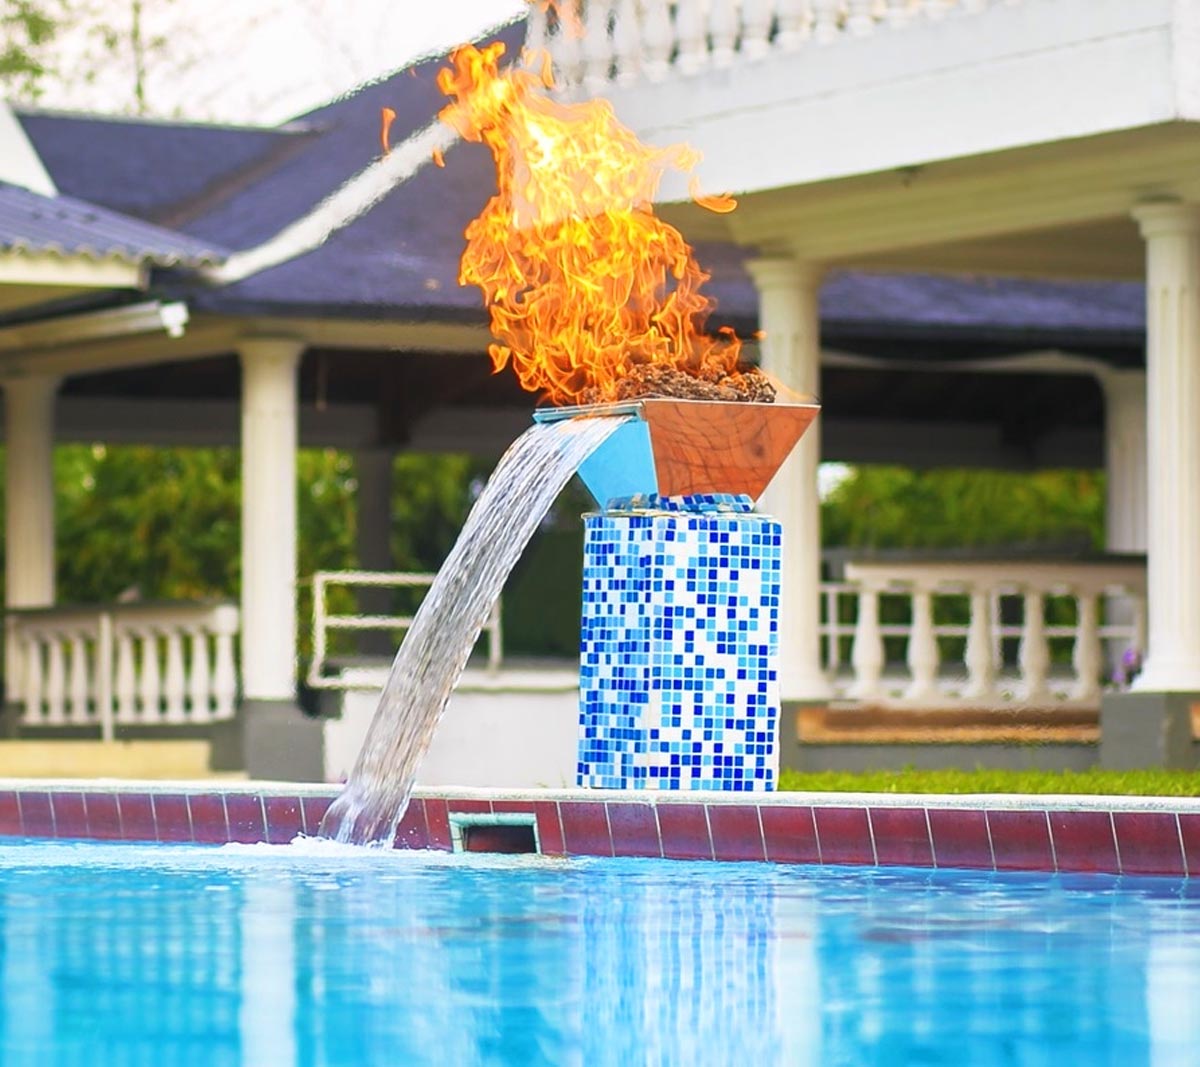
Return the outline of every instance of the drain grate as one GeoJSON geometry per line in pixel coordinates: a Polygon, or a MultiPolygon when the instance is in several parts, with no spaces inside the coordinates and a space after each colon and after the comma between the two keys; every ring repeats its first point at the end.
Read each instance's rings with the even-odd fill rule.
{"type": "Polygon", "coordinates": [[[452,847],[454,852],[472,852],[518,854],[540,854],[540,843],[537,832],[536,817],[533,813],[474,813],[450,812],[449,817],[452,847]]]}

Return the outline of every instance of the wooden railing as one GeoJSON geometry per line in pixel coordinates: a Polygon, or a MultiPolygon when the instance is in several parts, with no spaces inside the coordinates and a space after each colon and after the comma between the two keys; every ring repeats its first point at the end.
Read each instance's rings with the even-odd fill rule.
{"type": "Polygon", "coordinates": [[[608,84],[629,85],[642,81],[661,82],[672,76],[692,76],[708,69],[727,68],[740,61],[755,61],[773,53],[790,54],[809,44],[823,45],[844,37],[859,37],[954,15],[976,13],[990,6],[1018,3],[1022,0],[706,0],[564,0],[556,6],[563,15],[550,15],[543,4],[531,4],[526,46],[550,51],[560,84],[568,89],[581,85],[590,92],[601,92],[608,84]]]}
{"type": "Polygon", "coordinates": [[[206,724],[233,717],[238,690],[234,643],[239,629],[239,610],[230,603],[184,604],[105,605],[73,608],[15,609],[7,613],[8,664],[6,700],[21,706],[24,726],[98,726],[104,739],[112,739],[115,725],[206,724]]]}
{"type": "Polygon", "coordinates": [[[986,706],[1010,704],[1096,706],[1106,675],[1105,644],[1119,652],[1145,649],[1145,569],[1139,563],[929,562],[858,562],[845,565],[846,582],[823,585],[825,666],[839,696],[866,703],[905,706],[986,706]],[[881,608],[885,601],[901,621],[888,620],[881,608]],[[1061,646],[1060,664],[1055,665],[1051,645],[1061,646]],[[959,616],[955,621],[937,621],[938,614],[959,616]]]}

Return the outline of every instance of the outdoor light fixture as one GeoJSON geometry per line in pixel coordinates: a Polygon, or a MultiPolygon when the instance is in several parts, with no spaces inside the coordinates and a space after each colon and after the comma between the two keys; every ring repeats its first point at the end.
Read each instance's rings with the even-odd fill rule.
{"type": "Polygon", "coordinates": [[[181,337],[190,318],[186,303],[178,302],[147,301],[142,303],[86,313],[60,316],[55,318],[0,328],[0,352],[23,351],[53,347],[66,344],[161,331],[173,338],[181,337]]]}

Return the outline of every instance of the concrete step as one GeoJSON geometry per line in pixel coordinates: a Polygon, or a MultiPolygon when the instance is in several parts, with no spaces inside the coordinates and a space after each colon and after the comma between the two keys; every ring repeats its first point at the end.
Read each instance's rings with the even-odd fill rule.
{"type": "Polygon", "coordinates": [[[124,741],[24,739],[0,741],[0,778],[83,778],[175,779],[237,778],[245,775],[213,772],[210,768],[210,743],[205,740],[137,740],[124,741]]]}

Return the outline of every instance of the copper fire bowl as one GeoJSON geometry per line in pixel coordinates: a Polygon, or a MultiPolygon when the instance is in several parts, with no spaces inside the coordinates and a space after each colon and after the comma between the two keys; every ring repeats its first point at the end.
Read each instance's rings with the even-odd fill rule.
{"type": "Polygon", "coordinates": [[[651,398],[611,404],[539,409],[533,417],[540,422],[577,417],[636,416],[614,433],[580,468],[580,475],[599,504],[618,497],[655,493],[666,496],[712,493],[746,494],[756,501],[819,412],[820,405],[816,398],[801,397],[772,403],[651,398]]]}

